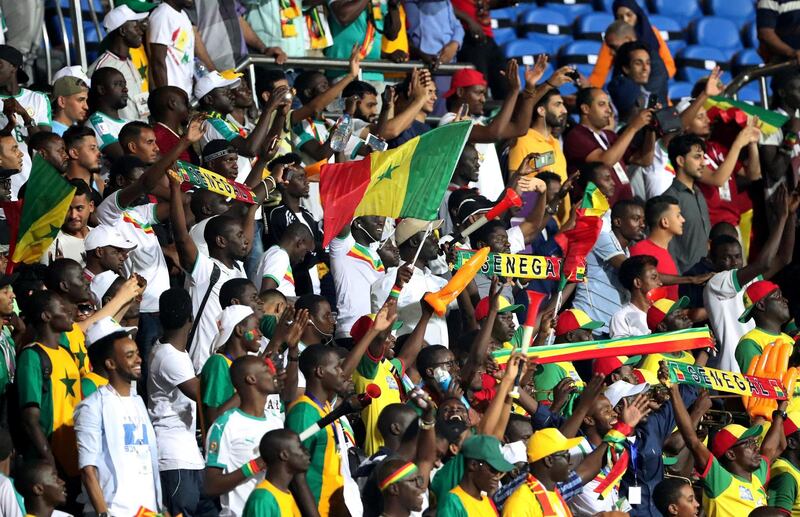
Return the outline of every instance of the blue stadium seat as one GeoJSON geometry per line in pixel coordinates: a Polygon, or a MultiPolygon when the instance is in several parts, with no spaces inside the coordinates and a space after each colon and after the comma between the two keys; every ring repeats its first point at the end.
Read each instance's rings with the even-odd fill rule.
{"type": "Polygon", "coordinates": [[[606,28],[614,21],[614,17],[607,13],[593,12],[582,16],[576,21],[575,30],[576,36],[584,40],[592,40],[601,41],[606,28]]]}
{"type": "Polygon", "coordinates": [[[712,47],[696,45],[689,45],[678,54],[676,61],[679,79],[690,82],[692,85],[698,80],[709,75],[710,71],[714,69],[715,65],[720,65],[724,70],[728,68],[728,61],[724,53],[719,49],[712,47]]]}
{"type": "Polygon", "coordinates": [[[739,52],[735,55],[732,63],[734,68],[737,73],[749,67],[763,65],[763,60],[755,49],[746,49],[739,52]]]}
{"type": "Polygon", "coordinates": [[[599,54],[601,43],[597,41],[584,40],[571,42],[561,48],[558,59],[558,66],[572,65],[576,67],[579,72],[588,77],[591,73],[597,60],[597,55],[599,54]]]}
{"type": "Polygon", "coordinates": [[[746,25],[743,29],[742,34],[742,40],[745,44],[748,47],[757,49],[759,46],[756,23],[752,22],[746,25]]]}
{"type": "Polygon", "coordinates": [[[733,21],[723,18],[708,16],[710,17],[704,17],[692,23],[690,30],[694,42],[698,45],[717,48],[723,52],[729,61],[737,51],[741,50],[743,46],[739,36],[739,29],[733,21]]]}
{"type": "Polygon", "coordinates": [[[576,2],[560,2],[556,1],[550,2],[546,1],[540,5],[542,5],[542,7],[556,11],[564,15],[570,23],[574,22],[578,17],[592,12],[593,8],[591,3],[582,1],[576,2]]]}
{"type": "Polygon", "coordinates": [[[657,28],[673,55],[677,53],[687,45],[687,35],[685,29],[678,20],[672,17],[661,15],[649,15],[650,23],[657,28]]]}
{"type": "Polygon", "coordinates": [[[729,19],[735,22],[737,26],[741,27],[745,22],[753,17],[755,12],[754,2],[751,0],[709,0],[706,4],[711,15],[729,19]]]}
{"type": "MultiPolygon", "coordinates": [[[[516,59],[519,64],[519,72],[521,84],[525,86],[525,66],[533,66],[538,55],[547,53],[547,48],[539,42],[533,41],[526,39],[517,39],[507,43],[502,46],[502,50],[506,58],[511,59],[516,59]]],[[[554,70],[553,65],[549,63],[544,75],[545,78],[550,77],[554,70]]]]}
{"type": "Polygon", "coordinates": [[[497,44],[501,45],[516,38],[516,21],[519,11],[517,6],[505,8],[491,11],[491,22],[493,30],[494,38],[497,44]]]}
{"type": "Polygon", "coordinates": [[[670,16],[678,20],[686,20],[685,26],[690,21],[702,16],[698,0],[651,0],[654,13],[662,15],[670,16]]]}
{"type": "Polygon", "coordinates": [[[561,13],[548,9],[542,8],[524,12],[518,20],[518,26],[520,34],[524,34],[526,38],[540,43],[546,47],[548,53],[554,54],[563,45],[569,42],[572,38],[572,30],[566,17],[561,13]]]}
{"type": "MultiPolygon", "coordinates": [[[[91,4],[88,0],[81,0],[83,20],[83,29],[88,62],[92,63],[99,55],[99,43],[105,36],[105,32],[102,26],[102,21],[105,15],[105,9],[100,0],[93,0],[91,4]],[[90,4],[94,7],[100,26],[100,32],[92,21],[90,11],[90,4]]],[[[45,7],[45,17],[48,23],[48,32],[51,38],[51,43],[58,46],[62,41],[61,25],[58,21],[55,11],[56,0],[47,0],[45,7]]],[[[57,0],[64,15],[66,37],[69,42],[74,42],[73,24],[70,12],[70,0],[57,0]]],[[[77,47],[71,44],[69,48],[73,62],[77,62],[77,47]]]]}
{"type": "Polygon", "coordinates": [[[761,96],[759,83],[756,81],[745,84],[737,93],[738,100],[749,102],[756,104],[760,104],[761,96]]]}
{"type": "Polygon", "coordinates": [[[688,97],[691,95],[691,91],[693,87],[692,83],[680,81],[675,81],[677,82],[672,82],[669,86],[668,94],[669,98],[674,103],[684,97],[688,97]]]}
{"type": "MultiPolygon", "coordinates": [[[[612,11],[612,5],[614,0],[594,0],[595,10],[597,11],[606,12],[615,15],[612,11]]],[[[645,0],[637,0],[637,2],[640,6],[646,13],[650,12],[649,6],[647,4],[645,0]]]]}

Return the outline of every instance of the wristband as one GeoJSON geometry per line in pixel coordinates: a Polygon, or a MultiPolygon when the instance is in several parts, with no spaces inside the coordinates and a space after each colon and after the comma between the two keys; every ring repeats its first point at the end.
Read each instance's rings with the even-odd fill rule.
{"type": "Polygon", "coordinates": [[[429,430],[433,428],[435,423],[436,422],[426,422],[420,418],[419,423],[419,429],[422,430],[429,430]]]}
{"type": "Polygon", "coordinates": [[[250,478],[261,472],[261,469],[257,463],[258,462],[254,459],[243,465],[240,469],[246,478],[250,478]]]}
{"type": "Polygon", "coordinates": [[[389,294],[389,296],[393,298],[398,299],[400,295],[402,287],[398,287],[396,284],[395,286],[393,286],[389,294]]]}

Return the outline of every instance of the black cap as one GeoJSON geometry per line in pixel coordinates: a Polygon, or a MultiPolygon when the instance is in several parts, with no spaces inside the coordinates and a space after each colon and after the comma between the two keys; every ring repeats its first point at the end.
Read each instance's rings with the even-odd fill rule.
{"type": "Polygon", "coordinates": [[[6,287],[7,286],[12,285],[17,278],[17,274],[13,274],[9,275],[3,274],[4,275],[0,275],[0,289],[2,289],[6,287]]]}
{"type": "Polygon", "coordinates": [[[0,45],[0,59],[4,60],[17,68],[17,79],[19,83],[24,84],[28,82],[29,78],[23,67],[23,56],[21,52],[14,47],[7,45],[0,45]]]}

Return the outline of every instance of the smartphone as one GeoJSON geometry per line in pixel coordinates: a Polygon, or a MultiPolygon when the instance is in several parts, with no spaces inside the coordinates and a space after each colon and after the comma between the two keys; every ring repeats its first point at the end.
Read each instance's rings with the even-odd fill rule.
{"type": "Polygon", "coordinates": [[[555,163],[555,157],[553,151],[549,151],[544,153],[535,155],[531,161],[532,168],[537,170],[555,163]]]}
{"type": "Polygon", "coordinates": [[[377,137],[369,133],[366,139],[365,144],[369,146],[376,151],[385,151],[388,147],[387,142],[378,137],[377,137]]]}
{"type": "Polygon", "coordinates": [[[658,99],[656,95],[652,94],[649,94],[646,105],[646,109],[655,109],[658,103],[658,99]]]}

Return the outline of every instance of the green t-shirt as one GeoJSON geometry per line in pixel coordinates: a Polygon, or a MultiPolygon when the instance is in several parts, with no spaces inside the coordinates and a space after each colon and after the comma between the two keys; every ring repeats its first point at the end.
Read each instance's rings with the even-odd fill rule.
{"type": "Polygon", "coordinates": [[[558,362],[539,365],[534,376],[534,384],[537,392],[536,397],[537,401],[553,401],[553,391],[558,383],[564,378],[571,377],[575,384],[577,391],[570,395],[569,399],[566,404],[563,411],[564,415],[571,415],[574,403],[578,396],[585,386],[585,384],[580,377],[571,362],[558,362]]]}
{"type": "Polygon", "coordinates": [[[14,341],[7,327],[3,326],[0,332],[0,397],[7,391],[8,386],[12,381],[12,375],[16,368],[16,351],[14,341]]]}
{"type": "Polygon", "coordinates": [[[457,454],[446,463],[437,471],[430,484],[430,490],[436,496],[437,500],[441,500],[449,491],[456,487],[463,477],[465,469],[465,462],[462,454],[457,454]]]}
{"type": "MultiPolygon", "coordinates": [[[[352,52],[353,45],[363,45],[367,32],[368,24],[373,22],[367,12],[373,8],[369,5],[365,8],[353,22],[346,26],[342,26],[333,14],[329,17],[329,21],[334,43],[324,50],[324,55],[331,58],[348,60],[352,52]]],[[[374,41],[364,61],[379,60],[381,56],[382,36],[384,21],[389,12],[386,2],[381,2],[382,19],[375,21],[374,41]]],[[[378,72],[372,72],[362,71],[362,81],[383,81],[383,74],[378,72]]],[[[343,76],[345,72],[337,72],[329,75],[334,77],[343,76]]],[[[342,0],[328,0],[329,5],[342,0]]],[[[362,64],[363,68],[369,68],[367,64],[362,64]]]]}
{"type": "Polygon", "coordinates": [[[230,376],[230,366],[233,362],[221,354],[217,353],[212,355],[206,362],[201,371],[201,386],[202,402],[205,406],[214,408],[222,406],[226,402],[233,396],[235,391],[230,376]]]}
{"type": "Polygon", "coordinates": [[[701,476],[704,490],[703,506],[706,513],[709,517],[737,517],[749,514],[755,508],[767,505],[767,498],[764,486],[769,476],[769,464],[763,456],[759,467],[751,474],[749,480],[734,475],[728,471],[719,463],[715,457],[711,456],[709,462],[701,476]]]}
{"type": "Polygon", "coordinates": [[[778,476],[770,480],[768,488],[768,505],[780,508],[791,513],[797,494],[798,488],[797,484],[792,475],[786,473],[778,476]]]}

